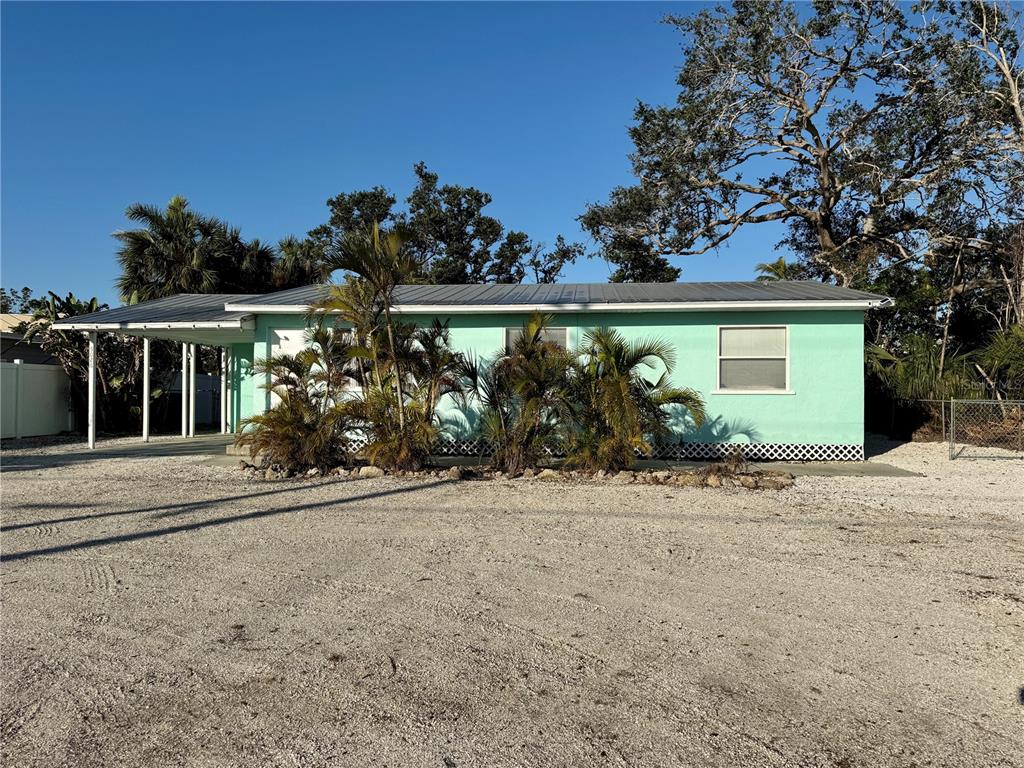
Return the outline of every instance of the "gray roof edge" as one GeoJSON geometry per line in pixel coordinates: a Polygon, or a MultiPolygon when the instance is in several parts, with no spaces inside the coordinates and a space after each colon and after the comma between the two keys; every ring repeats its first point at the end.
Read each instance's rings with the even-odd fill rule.
{"type": "Polygon", "coordinates": [[[150,322],[158,323],[219,322],[227,322],[244,317],[249,313],[225,310],[225,305],[236,301],[258,297],[258,294],[174,294],[174,295],[86,314],[60,318],[52,324],[61,327],[88,325],[119,325],[150,322]],[[154,310],[162,314],[167,312],[184,315],[180,319],[160,318],[147,321],[145,315],[152,313],[154,310]]]}

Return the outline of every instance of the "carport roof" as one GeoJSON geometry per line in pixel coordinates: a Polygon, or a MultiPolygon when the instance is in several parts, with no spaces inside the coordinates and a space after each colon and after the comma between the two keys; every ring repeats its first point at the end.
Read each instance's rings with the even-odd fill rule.
{"type": "Polygon", "coordinates": [[[226,303],[258,298],[249,294],[178,294],[173,296],[62,319],[53,323],[57,327],[75,330],[184,329],[246,328],[246,320],[251,320],[251,312],[225,310],[226,303]]]}

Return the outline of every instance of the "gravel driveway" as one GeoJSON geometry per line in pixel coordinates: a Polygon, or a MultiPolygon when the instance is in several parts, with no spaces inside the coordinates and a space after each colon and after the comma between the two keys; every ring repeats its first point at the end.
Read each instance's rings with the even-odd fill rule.
{"type": "Polygon", "coordinates": [[[908,478],[800,478],[790,490],[761,492],[523,481],[428,483],[389,479],[263,483],[194,457],[87,460],[69,446],[3,452],[1,763],[6,766],[679,766],[1024,766],[1024,461],[947,461],[941,445],[905,445],[878,458],[925,475],[908,478]]]}

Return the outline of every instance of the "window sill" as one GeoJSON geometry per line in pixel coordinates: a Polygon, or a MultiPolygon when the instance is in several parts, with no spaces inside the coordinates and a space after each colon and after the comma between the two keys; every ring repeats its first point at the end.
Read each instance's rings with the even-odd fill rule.
{"type": "Polygon", "coordinates": [[[772,389],[760,390],[750,389],[746,390],[738,389],[716,389],[711,392],[712,395],[792,395],[797,394],[792,390],[786,390],[772,389]]]}

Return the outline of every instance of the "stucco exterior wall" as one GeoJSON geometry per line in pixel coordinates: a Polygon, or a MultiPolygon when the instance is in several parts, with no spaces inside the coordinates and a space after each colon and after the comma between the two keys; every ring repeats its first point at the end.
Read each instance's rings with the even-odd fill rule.
{"type": "MultiPolygon", "coordinates": [[[[569,347],[577,346],[586,330],[603,325],[616,328],[628,339],[661,338],[676,349],[677,361],[671,376],[673,384],[690,387],[701,393],[707,404],[708,422],[699,430],[682,417],[673,426],[685,441],[709,443],[735,442],[752,443],[863,445],[863,313],[858,310],[789,310],[756,312],[726,312],[578,313],[554,315],[553,327],[567,327],[569,347]],[[786,325],[789,330],[789,394],[726,394],[717,392],[718,328],[724,325],[786,325]]],[[[505,328],[521,326],[524,314],[453,315],[448,318],[453,348],[482,357],[494,356],[503,346],[505,328]]],[[[257,318],[257,341],[251,345],[235,345],[234,352],[243,363],[271,355],[273,331],[303,328],[306,319],[298,315],[262,315],[257,318]]],[[[234,413],[241,418],[268,407],[268,397],[254,377],[240,369],[236,377],[234,413]]],[[[472,437],[472,414],[462,414],[451,401],[440,410],[454,437],[472,437]]],[[[403,320],[426,324],[433,320],[433,316],[404,315],[403,320]]]]}

